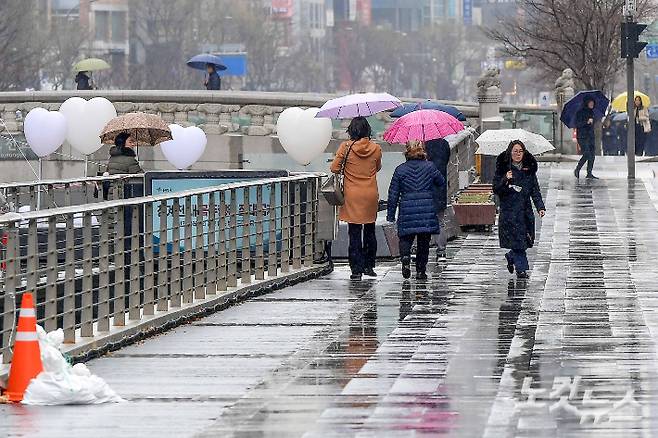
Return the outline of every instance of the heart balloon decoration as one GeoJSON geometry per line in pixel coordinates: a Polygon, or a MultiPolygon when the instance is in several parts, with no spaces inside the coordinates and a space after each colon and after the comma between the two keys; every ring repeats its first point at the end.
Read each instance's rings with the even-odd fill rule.
{"type": "Polygon", "coordinates": [[[42,158],[51,154],[57,150],[65,141],[67,130],[67,123],[65,117],[57,111],[49,111],[43,108],[33,108],[27,115],[24,121],[24,133],[27,141],[31,149],[38,157],[42,158]]]}
{"type": "Polygon", "coordinates": [[[195,126],[184,128],[176,124],[169,125],[172,135],[172,140],[167,141],[160,144],[163,153],[166,159],[175,167],[180,170],[186,169],[198,161],[202,156],[205,150],[207,142],[207,136],[203,130],[195,126]]]}
{"type": "Polygon", "coordinates": [[[305,166],[309,164],[321,154],[322,154],[329,144],[332,137],[332,123],[330,119],[326,118],[315,118],[320,108],[311,108],[304,110],[297,107],[289,108],[282,112],[277,121],[277,131],[281,145],[295,162],[305,166]]]}
{"type": "Polygon", "coordinates": [[[61,106],[59,110],[66,118],[68,126],[66,138],[73,148],[85,155],[91,154],[98,150],[101,146],[100,135],[103,129],[108,122],[117,116],[116,110],[113,104],[108,100],[102,97],[95,97],[88,101],[79,97],[73,97],[66,100],[61,106]]]}

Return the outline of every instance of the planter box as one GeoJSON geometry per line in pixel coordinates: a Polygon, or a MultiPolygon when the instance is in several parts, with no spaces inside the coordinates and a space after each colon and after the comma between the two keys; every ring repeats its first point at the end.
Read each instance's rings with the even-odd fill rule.
{"type": "Polygon", "coordinates": [[[463,227],[466,226],[491,226],[495,224],[496,218],[496,207],[494,203],[474,204],[464,204],[454,203],[453,206],[459,225],[463,227]]]}

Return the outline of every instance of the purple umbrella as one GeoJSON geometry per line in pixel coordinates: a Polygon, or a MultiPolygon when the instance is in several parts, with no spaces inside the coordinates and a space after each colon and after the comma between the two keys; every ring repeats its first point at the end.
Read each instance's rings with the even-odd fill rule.
{"type": "Polygon", "coordinates": [[[377,113],[393,109],[402,106],[401,101],[395,97],[387,93],[362,93],[358,94],[353,94],[330,100],[322,106],[316,117],[320,118],[343,119],[348,119],[361,116],[367,117],[377,113]]]}

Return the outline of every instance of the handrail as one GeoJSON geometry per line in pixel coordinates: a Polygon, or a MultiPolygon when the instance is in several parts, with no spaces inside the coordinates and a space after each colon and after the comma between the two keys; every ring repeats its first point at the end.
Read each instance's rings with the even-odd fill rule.
{"type": "Polygon", "coordinates": [[[102,348],[113,342],[111,338],[131,321],[150,325],[157,311],[162,325],[175,321],[186,306],[209,301],[219,303],[239,287],[248,287],[259,281],[281,282],[278,278],[312,269],[324,248],[322,241],[333,237],[333,225],[327,227],[332,233],[322,233],[322,224],[331,222],[330,214],[320,205],[320,173],[301,173],[297,175],[221,184],[216,186],[148,196],[0,216],[3,240],[0,250],[0,361],[7,363],[11,358],[16,304],[23,292],[34,292],[38,321],[48,330],[63,328],[67,344],[86,339],[91,348],[102,348]]]}
{"type": "Polygon", "coordinates": [[[6,215],[0,216],[0,225],[7,224],[33,219],[44,219],[52,216],[72,214],[82,214],[88,212],[95,212],[103,209],[130,206],[136,206],[185,197],[211,194],[219,190],[227,190],[254,187],[265,184],[300,181],[308,179],[309,176],[318,176],[321,174],[315,173],[310,173],[293,176],[270,178],[265,178],[252,181],[244,181],[222,184],[215,186],[187,190],[158,195],[151,195],[125,199],[106,201],[90,204],[63,207],[19,213],[10,216],[6,215]]]}
{"type": "Polygon", "coordinates": [[[138,178],[143,178],[144,174],[116,174],[118,175],[98,176],[85,177],[56,180],[38,180],[18,182],[0,183],[0,190],[12,188],[21,188],[35,186],[46,186],[50,185],[55,186],[70,184],[101,182],[138,178]]]}

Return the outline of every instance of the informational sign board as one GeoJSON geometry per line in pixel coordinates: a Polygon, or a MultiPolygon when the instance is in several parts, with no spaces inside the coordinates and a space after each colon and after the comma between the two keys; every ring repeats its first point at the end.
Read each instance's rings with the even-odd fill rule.
{"type": "Polygon", "coordinates": [[[550,92],[540,92],[539,95],[539,105],[543,107],[547,107],[550,106],[550,92]]]}
{"type": "Polygon", "coordinates": [[[248,58],[246,53],[220,53],[219,55],[223,63],[227,68],[226,70],[221,70],[217,73],[221,76],[240,76],[238,77],[246,76],[248,71],[248,58]]]}
{"type": "MultiPolygon", "coordinates": [[[[228,171],[192,172],[146,172],[145,177],[145,187],[146,195],[160,195],[188,190],[204,188],[245,181],[288,176],[288,171],[228,171]]],[[[191,200],[191,221],[196,231],[197,219],[200,210],[203,218],[204,245],[207,249],[207,240],[208,226],[207,219],[209,208],[210,195],[203,195],[202,200],[202,205],[198,205],[196,195],[191,200]]],[[[263,233],[263,239],[265,247],[269,244],[270,209],[270,190],[268,186],[264,186],[262,191],[263,233]]],[[[256,243],[256,238],[257,190],[255,186],[249,189],[250,229],[250,245],[254,250],[256,243]]],[[[238,249],[242,247],[244,200],[244,189],[237,189],[235,193],[235,202],[238,213],[236,218],[237,228],[236,232],[238,249]]],[[[168,251],[172,250],[172,244],[174,240],[173,229],[174,212],[173,199],[167,202],[167,243],[168,251]]],[[[161,224],[160,219],[160,203],[156,203],[153,210],[153,223],[155,251],[159,251],[160,238],[159,233],[161,224]]],[[[231,217],[231,194],[227,190],[225,199],[226,207],[226,217],[225,224],[218,224],[217,232],[228,231],[231,217]]],[[[180,241],[183,237],[183,227],[187,213],[185,203],[182,198],[178,210],[180,229],[180,241]]],[[[275,221],[277,240],[281,234],[281,211],[277,209],[275,221]]],[[[282,199],[280,186],[276,186],[275,199],[277,208],[282,206],[282,199]]],[[[217,218],[220,210],[219,196],[215,196],[217,218]]]]}

